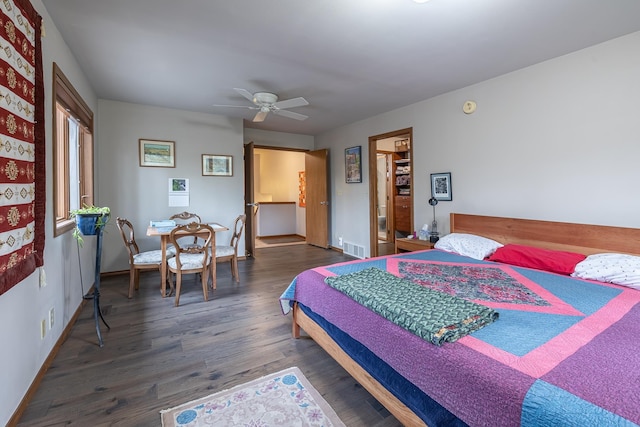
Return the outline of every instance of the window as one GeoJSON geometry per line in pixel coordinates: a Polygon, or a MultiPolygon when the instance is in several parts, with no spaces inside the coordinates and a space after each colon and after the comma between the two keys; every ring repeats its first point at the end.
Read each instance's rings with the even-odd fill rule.
{"type": "Polygon", "coordinates": [[[74,228],[74,221],[70,218],[69,211],[80,207],[84,204],[93,204],[93,113],[82,99],[55,62],[53,68],[53,92],[54,108],[53,133],[54,137],[53,146],[54,198],[54,237],[74,228]]]}

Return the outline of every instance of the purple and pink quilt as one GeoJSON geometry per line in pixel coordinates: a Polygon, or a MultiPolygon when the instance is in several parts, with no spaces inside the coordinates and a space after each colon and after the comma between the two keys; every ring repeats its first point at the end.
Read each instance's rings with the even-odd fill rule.
{"type": "Polygon", "coordinates": [[[619,286],[582,280],[547,272],[486,261],[480,261],[437,250],[431,250],[349,262],[311,269],[298,275],[280,298],[285,315],[289,310],[291,301],[298,301],[360,343],[399,374],[468,425],[576,426],[637,425],[640,421],[640,291],[619,286]],[[499,312],[499,320],[453,343],[446,343],[438,347],[392,323],[325,284],[324,278],[358,271],[374,266],[424,286],[488,306],[499,312]]]}

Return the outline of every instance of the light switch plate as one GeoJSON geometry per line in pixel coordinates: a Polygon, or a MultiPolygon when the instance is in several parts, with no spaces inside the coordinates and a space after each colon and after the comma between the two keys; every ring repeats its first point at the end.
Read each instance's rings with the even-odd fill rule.
{"type": "Polygon", "coordinates": [[[43,267],[40,267],[39,270],[39,284],[40,288],[42,288],[46,286],[46,275],[43,267]]]}

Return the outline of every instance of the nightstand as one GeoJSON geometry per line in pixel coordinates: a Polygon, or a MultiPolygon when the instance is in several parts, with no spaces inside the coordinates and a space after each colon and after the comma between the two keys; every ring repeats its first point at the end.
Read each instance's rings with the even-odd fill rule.
{"type": "Polygon", "coordinates": [[[424,240],[404,238],[396,238],[395,243],[395,253],[409,252],[421,250],[434,249],[434,243],[432,243],[428,240],[424,240]]]}

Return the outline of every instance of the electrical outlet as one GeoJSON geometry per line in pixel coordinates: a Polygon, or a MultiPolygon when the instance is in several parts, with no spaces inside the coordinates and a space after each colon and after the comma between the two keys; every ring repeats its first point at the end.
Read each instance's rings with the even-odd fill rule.
{"type": "Polygon", "coordinates": [[[39,270],[39,287],[42,288],[46,286],[46,275],[43,267],[40,267],[39,270]]]}
{"type": "Polygon", "coordinates": [[[41,339],[44,339],[46,334],[46,321],[47,320],[43,319],[41,321],[41,339]]]}
{"type": "Polygon", "coordinates": [[[342,237],[338,237],[338,243],[341,248],[343,245],[343,239],[342,237]]]}
{"type": "Polygon", "coordinates": [[[54,308],[52,307],[49,312],[49,329],[52,329],[54,325],[54,319],[55,321],[54,312],[54,308]]]}

